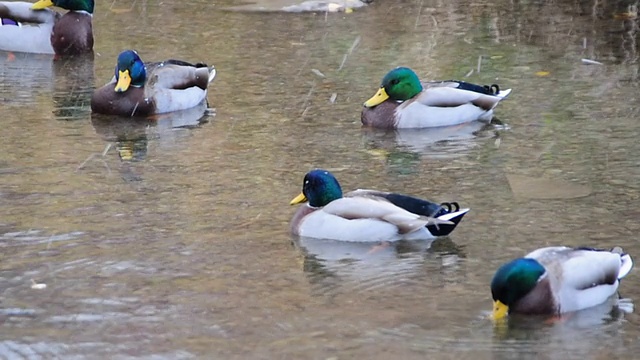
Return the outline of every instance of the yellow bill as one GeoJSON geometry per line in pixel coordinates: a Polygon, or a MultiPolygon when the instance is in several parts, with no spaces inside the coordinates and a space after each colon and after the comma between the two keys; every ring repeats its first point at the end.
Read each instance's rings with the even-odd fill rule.
{"type": "Polygon", "coordinates": [[[492,318],[494,320],[498,320],[503,318],[507,316],[508,314],[509,309],[507,305],[503,304],[501,301],[497,300],[494,303],[492,318]]]}
{"type": "Polygon", "coordinates": [[[34,10],[39,10],[44,9],[48,7],[54,6],[54,4],[52,0],[40,0],[38,1],[32,5],[31,9],[34,10]]]}
{"type": "Polygon", "coordinates": [[[118,74],[118,81],[116,85],[114,90],[117,92],[125,92],[129,87],[131,82],[131,78],[128,70],[124,70],[124,71],[119,70],[118,74]]]}
{"type": "Polygon", "coordinates": [[[125,147],[118,149],[118,152],[121,160],[125,161],[129,161],[133,159],[134,155],[133,148],[129,147],[125,147]]]}
{"type": "Polygon", "coordinates": [[[384,87],[381,87],[376,94],[364,103],[365,108],[366,107],[372,107],[378,105],[383,102],[389,98],[384,87]]]}
{"type": "Polygon", "coordinates": [[[293,205],[302,203],[307,201],[307,200],[306,196],[302,193],[300,193],[300,194],[290,201],[290,205],[293,205]]]}

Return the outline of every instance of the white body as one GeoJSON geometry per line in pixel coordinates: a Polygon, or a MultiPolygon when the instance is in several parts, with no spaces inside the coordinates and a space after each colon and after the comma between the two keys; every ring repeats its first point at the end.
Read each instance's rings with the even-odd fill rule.
{"type": "Polygon", "coordinates": [[[628,255],[615,252],[584,249],[576,249],[565,247],[549,247],[535,250],[524,257],[537,260],[547,271],[543,277],[548,277],[552,292],[559,307],[560,313],[575,311],[595,306],[604,302],[617,292],[619,284],[618,280],[611,284],[601,283],[608,276],[615,275],[617,279],[620,279],[627,275],[633,266],[632,258],[628,255]]]}
{"type": "MultiPolygon", "coordinates": [[[[173,87],[181,82],[185,78],[190,78],[195,76],[196,68],[187,66],[182,66],[170,64],[161,64],[153,70],[147,83],[154,86],[145,86],[145,96],[148,98],[153,98],[157,109],[156,113],[159,114],[188,109],[195,107],[206,101],[207,91],[195,86],[185,89],[174,89],[173,87]]],[[[209,70],[209,83],[215,78],[216,74],[215,68],[211,67],[209,70]]]]}
{"type": "MultiPolygon", "coordinates": [[[[428,240],[436,238],[425,226],[430,222],[425,218],[407,211],[387,202],[358,197],[345,197],[331,202],[330,204],[306,216],[299,228],[299,235],[305,237],[343,241],[360,242],[373,242],[407,240],[428,240]],[[399,232],[399,225],[406,227],[412,227],[413,230],[403,233],[399,232]],[[349,213],[357,213],[360,218],[350,218],[349,213]],[[348,208],[348,212],[342,210],[348,208]]],[[[469,211],[468,208],[440,216],[436,220],[446,221],[469,211]]],[[[309,207],[308,203],[302,206],[309,207]]]]}
{"type": "Polygon", "coordinates": [[[476,92],[444,86],[426,87],[416,98],[404,102],[395,109],[396,123],[396,128],[417,128],[451,126],[478,120],[483,121],[490,121],[493,116],[493,110],[499,102],[510,94],[511,89],[501,90],[498,95],[487,95],[476,92]],[[487,110],[473,103],[480,101],[491,104],[491,108],[487,110]]]}
{"type": "Polygon", "coordinates": [[[37,11],[31,10],[32,3],[24,2],[8,2],[0,2],[0,6],[3,6],[10,10],[11,16],[20,19],[25,19],[19,26],[11,25],[0,26],[0,50],[18,52],[33,53],[54,54],[50,39],[53,28],[58,15],[55,11],[48,9],[39,10],[37,11]]]}

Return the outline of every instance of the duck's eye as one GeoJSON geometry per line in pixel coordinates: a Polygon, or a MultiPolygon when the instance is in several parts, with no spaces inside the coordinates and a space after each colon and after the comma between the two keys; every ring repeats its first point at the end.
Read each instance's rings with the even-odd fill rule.
{"type": "Polygon", "coordinates": [[[393,79],[391,82],[392,85],[396,85],[399,84],[400,80],[399,82],[399,79],[393,79]]]}

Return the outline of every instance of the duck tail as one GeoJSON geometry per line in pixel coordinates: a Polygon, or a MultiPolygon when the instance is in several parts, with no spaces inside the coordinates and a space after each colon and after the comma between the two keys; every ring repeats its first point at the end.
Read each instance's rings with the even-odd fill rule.
{"type": "Polygon", "coordinates": [[[621,265],[618,276],[618,280],[623,278],[630,272],[633,267],[633,262],[631,256],[628,254],[622,254],[621,257],[621,265]]]}
{"type": "Polygon", "coordinates": [[[498,90],[495,94],[494,96],[496,96],[500,98],[501,100],[506,98],[511,93],[512,89],[507,89],[503,90],[498,90]]]}
{"type": "Polygon", "coordinates": [[[447,206],[448,210],[445,214],[440,213],[434,217],[438,220],[443,221],[442,223],[438,224],[428,224],[427,227],[428,231],[434,236],[446,236],[450,234],[456,227],[465,215],[470,209],[466,208],[460,209],[458,203],[442,203],[443,207],[447,206]]]}
{"type": "Polygon", "coordinates": [[[617,246],[610,250],[610,252],[615,254],[619,254],[621,263],[617,278],[620,279],[624,278],[631,270],[633,267],[633,261],[630,255],[625,253],[621,247],[617,246]]]}
{"type": "Polygon", "coordinates": [[[209,70],[209,75],[208,82],[211,83],[213,81],[217,74],[217,72],[215,68],[216,67],[212,65],[209,70]]]}

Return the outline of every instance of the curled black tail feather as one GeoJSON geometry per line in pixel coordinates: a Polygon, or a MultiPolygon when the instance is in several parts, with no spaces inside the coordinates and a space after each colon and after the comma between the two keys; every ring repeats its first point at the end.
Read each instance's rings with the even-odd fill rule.
{"type": "Polygon", "coordinates": [[[449,213],[456,212],[460,210],[460,205],[456,202],[445,202],[440,204],[441,208],[439,210],[434,216],[434,217],[438,217],[449,213]]]}
{"type": "MultiPolygon", "coordinates": [[[[456,202],[446,202],[439,204],[410,196],[394,193],[388,193],[380,196],[382,196],[393,204],[402,208],[412,213],[424,216],[436,218],[440,216],[460,211],[460,205],[456,202]]],[[[426,227],[431,234],[435,236],[445,236],[451,233],[467,212],[465,212],[449,219],[453,224],[437,224],[427,225],[426,227]]]]}
{"type": "Polygon", "coordinates": [[[466,213],[466,212],[449,219],[453,224],[447,224],[427,225],[427,230],[434,236],[446,236],[450,234],[454,230],[458,224],[462,219],[466,213]]]}
{"type": "Polygon", "coordinates": [[[486,90],[488,94],[495,95],[499,94],[500,90],[499,86],[497,84],[494,84],[490,85],[485,85],[483,86],[486,90]]]}

